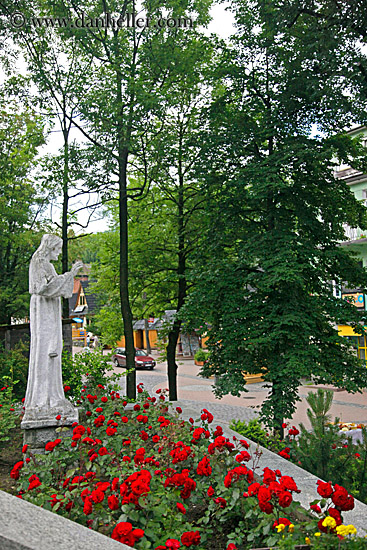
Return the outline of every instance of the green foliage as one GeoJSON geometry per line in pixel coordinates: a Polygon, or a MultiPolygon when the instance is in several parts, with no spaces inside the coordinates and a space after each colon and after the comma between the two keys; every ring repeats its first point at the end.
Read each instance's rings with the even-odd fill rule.
{"type": "Polygon", "coordinates": [[[7,442],[11,439],[11,431],[16,425],[15,411],[14,407],[13,398],[13,387],[11,378],[2,377],[2,383],[7,385],[0,389],[0,449],[7,442]]]}
{"type": "Polygon", "coordinates": [[[27,386],[28,362],[27,353],[30,345],[20,342],[11,350],[0,349],[0,384],[2,385],[10,383],[12,390],[12,398],[16,401],[20,402],[24,398],[27,386]]]}
{"type": "Polygon", "coordinates": [[[37,233],[40,229],[39,215],[43,208],[42,201],[43,190],[31,179],[30,174],[35,165],[39,147],[44,144],[44,120],[19,97],[25,83],[13,79],[1,87],[0,92],[0,324],[10,324],[12,318],[21,319],[28,314],[29,308],[28,279],[28,266],[30,258],[37,247],[39,237],[37,233]]]}
{"type": "Polygon", "coordinates": [[[195,360],[200,362],[204,362],[208,360],[209,356],[209,355],[208,351],[205,351],[201,348],[199,348],[195,354],[194,357],[195,360]]]}
{"type": "Polygon", "coordinates": [[[307,430],[304,425],[300,424],[300,437],[293,442],[292,447],[295,451],[295,455],[300,462],[303,468],[324,479],[332,479],[337,483],[344,477],[345,463],[337,450],[336,454],[332,448],[335,444],[339,450],[342,448],[343,436],[339,435],[339,419],[336,418],[334,424],[331,424],[331,417],[328,413],[332,404],[333,394],[330,390],[324,390],[319,388],[316,393],[310,393],[307,397],[307,401],[311,408],[307,410],[307,415],[311,423],[312,431],[307,430]]]}
{"type": "Polygon", "coordinates": [[[239,420],[236,421],[234,420],[231,421],[230,428],[254,442],[272,451],[277,453],[284,448],[284,442],[276,435],[272,435],[262,427],[261,423],[259,419],[255,418],[247,422],[239,420]]]}
{"type": "Polygon", "coordinates": [[[113,368],[109,361],[109,356],[104,356],[102,351],[98,351],[88,352],[86,351],[75,354],[73,358],[69,353],[63,352],[62,366],[63,380],[64,386],[69,386],[71,390],[68,390],[67,396],[74,400],[79,399],[82,394],[82,389],[92,384],[106,384],[109,380],[113,381],[117,377],[111,377],[111,373],[113,368]]]}
{"type": "Polygon", "coordinates": [[[358,265],[356,257],[338,244],[344,237],[343,224],[366,229],[366,209],[357,201],[344,181],[334,177],[332,168],[343,163],[366,170],[366,152],[359,142],[344,133],[344,128],[355,120],[364,120],[365,100],[360,97],[361,90],[351,69],[360,57],[360,51],[352,46],[347,35],[339,29],[333,33],[324,27],[323,21],[300,10],[297,16],[289,2],[256,1],[251,3],[239,0],[232,4],[236,22],[236,32],[228,48],[223,49],[207,130],[203,131],[202,171],[204,204],[210,220],[209,227],[204,226],[204,245],[197,255],[197,266],[193,276],[197,284],[182,317],[194,328],[210,323],[208,346],[212,358],[205,371],[219,377],[215,392],[219,397],[228,393],[238,396],[246,387],[242,372],[261,373],[271,389],[261,409],[263,420],[281,432],[283,419],[292,417],[297,404],[299,380],[312,375],[317,383],[330,384],[355,392],[367,386],[367,370],[355,356],[348,342],[337,334],[336,325],[345,323],[359,328],[364,321],[357,309],[334,296],[331,282],[351,288],[366,288],[367,272],[358,265]],[[316,126],[321,134],[311,130],[316,126]]]}
{"type": "Polygon", "coordinates": [[[333,422],[329,413],[333,398],[333,392],[319,388],[315,393],[310,393],[306,399],[311,408],[307,410],[307,415],[310,421],[312,430],[308,430],[301,422],[299,436],[288,440],[291,448],[291,459],[306,470],[323,479],[345,486],[356,498],[365,501],[367,496],[366,484],[367,466],[367,429],[362,426],[362,434],[363,442],[353,444],[351,437],[346,438],[344,433],[340,431],[339,419],[335,418],[333,422]]]}

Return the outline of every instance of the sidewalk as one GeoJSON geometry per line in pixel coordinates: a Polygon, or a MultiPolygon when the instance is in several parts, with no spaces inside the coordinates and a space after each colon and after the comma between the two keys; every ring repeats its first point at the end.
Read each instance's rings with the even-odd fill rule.
{"type": "MultiPolygon", "coordinates": [[[[222,421],[229,422],[233,419],[247,421],[257,416],[259,408],[269,392],[264,383],[247,384],[248,391],[242,393],[240,397],[235,397],[231,395],[227,395],[220,399],[215,398],[213,391],[214,380],[203,378],[199,376],[200,367],[196,366],[192,359],[178,359],[178,396],[181,404],[189,407],[197,403],[211,411],[215,416],[219,415],[222,421]]],[[[334,398],[331,413],[332,418],[337,417],[343,422],[351,422],[367,424],[367,390],[353,395],[343,390],[325,386],[304,385],[299,387],[299,394],[301,401],[297,403],[297,408],[292,418],[287,420],[296,426],[302,422],[307,428],[311,428],[306,412],[308,407],[306,399],[309,392],[315,392],[319,386],[334,391],[334,398]]],[[[152,371],[137,370],[137,383],[143,383],[146,390],[154,393],[159,388],[168,387],[166,363],[157,363],[156,368],[152,371]]],[[[115,373],[124,373],[124,369],[114,368],[115,373]]],[[[153,352],[153,358],[158,356],[153,352]]]]}

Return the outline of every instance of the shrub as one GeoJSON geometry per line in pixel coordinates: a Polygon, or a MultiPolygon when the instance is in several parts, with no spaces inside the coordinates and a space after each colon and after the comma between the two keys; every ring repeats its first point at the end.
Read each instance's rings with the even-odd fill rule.
{"type": "Polygon", "coordinates": [[[21,341],[13,349],[9,350],[0,349],[0,384],[1,386],[10,384],[12,388],[12,399],[20,401],[25,395],[27,383],[28,365],[28,344],[26,344],[21,341]]]}
{"type": "MultiPolygon", "coordinates": [[[[82,388],[86,385],[93,387],[99,384],[107,384],[110,379],[113,380],[117,377],[111,377],[108,373],[113,373],[113,368],[109,361],[109,356],[104,356],[102,351],[89,352],[89,351],[77,353],[73,358],[68,352],[63,352],[62,367],[63,379],[64,387],[67,386],[67,397],[75,402],[80,398],[82,388]]],[[[125,372],[118,376],[127,375],[125,372]]]]}
{"type": "Polygon", "coordinates": [[[209,354],[209,353],[205,351],[201,348],[199,348],[196,352],[194,356],[194,359],[199,362],[204,362],[208,360],[209,354]]]}
{"type": "Polygon", "coordinates": [[[231,421],[230,428],[235,431],[254,442],[272,451],[277,453],[283,449],[284,445],[282,441],[278,435],[269,434],[269,432],[262,428],[261,421],[256,418],[247,422],[238,420],[239,421],[233,420],[231,421]]]}
{"type": "Polygon", "coordinates": [[[332,424],[329,412],[332,404],[333,396],[332,391],[319,389],[316,393],[310,393],[307,398],[310,408],[307,412],[313,431],[309,431],[300,423],[300,433],[298,437],[292,437],[292,429],[288,438],[291,459],[300,465],[306,470],[324,479],[332,479],[334,483],[345,485],[358,499],[365,500],[367,495],[366,481],[367,457],[367,428],[362,427],[363,443],[353,444],[352,439],[347,437],[340,430],[338,417],[332,424]]]}
{"type": "Polygon", "coordinates": [[[7,442],[10,440],[11,435],[11,431],[16,425],[16,410],[14,406],[13,399],[11,380],[4,377],[3,381],[10,383],[0,388],[0,448],[7,442]]]}

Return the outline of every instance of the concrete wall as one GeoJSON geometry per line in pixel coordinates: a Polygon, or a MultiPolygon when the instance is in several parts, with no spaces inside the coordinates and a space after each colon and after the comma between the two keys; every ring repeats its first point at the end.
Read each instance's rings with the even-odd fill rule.
{"type": "Polygon", "coordinates": [[[123,550],[131,550],[131,547],[111,539],[79,524],[4,492],[0,490],[0,550],[123,550]]]}

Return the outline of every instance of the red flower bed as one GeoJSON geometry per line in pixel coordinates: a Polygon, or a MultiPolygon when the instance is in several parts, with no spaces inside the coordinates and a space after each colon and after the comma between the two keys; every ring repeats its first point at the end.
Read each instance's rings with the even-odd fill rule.
{"type": "Polygon", "coordinates": [[[220,425],[211,430],[213,415],[204,408],[200,419],[186,423],[180,418],[181,408],[169,415],[165,392],[159,391],[160,398],[150,397],[140,386],[139,401],[132,411],[126,411],[126,404],[117,393],[98,386],[83,401],[86,421],[74,425],[72,438],[57,439],[47,444],[45,456],[33,455],[24,447],[25,460],[14,465],[11,476],[18,480],[20,497],[85,525],[137,549],[181,549],[185,548],[242,550],[256,546],[274,545],[285,536],[303,543],[316,532],[335,537],[342,522],[342,512],[353,508],[353,498],[341,486],[320,482],[317,489],[321,499],[310,506],[315,519],[303,525],[294,519],[294,499],[299,491],[296,480],[268,467],[258,472],[258,454],[252,455],[246,441],[226,438],[220,425]]]}

